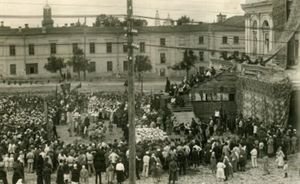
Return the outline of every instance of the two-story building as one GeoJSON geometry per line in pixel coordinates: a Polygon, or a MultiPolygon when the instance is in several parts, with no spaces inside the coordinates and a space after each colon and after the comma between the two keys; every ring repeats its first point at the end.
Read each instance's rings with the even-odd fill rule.
{"type": "MultiPolygon", "coordinates": [[[[90,60],[91,66],[88,74],[92,76],[115,75],[126,73],[128,68],[126,39],[124,28],[120,27],[91,27],[83,25],[75,25],[59,27],[53,27],[54,22],[51,16],[51,9],[49,5],[44,6],[44,13],[42,23],[42,27],[30,28],[26,23],[24,27],[14,28],[6,27],[2,24],[0,27],[0,72],[3,78],[22,78],[49,77],[55,75],[45,70],[44,66],[47,62],[47,58],[52,55],[64,58],[66,62],[72,57],[74,51],[77,47],[83,49],[86,58],[90,60]]],[[[237,16],[215,23],[200,23],[196,25],[189,25],[175,26],[171,25],[163,26],[149,26],[137,28],[139,34],[134,37],[134,42],[139,45],[139,48],[134,50],[134,55],[146,55],[149,57],[153,67],[152,73],[161,76],[167,76],[178,75],[182,74],[169,68],[182,60],[184,49],[192,49],[197,57],[196,67],[202,66],[207,67],[213,64],[212,59],[219,60],[222,52],[244,52],[244,17],[237,16]]],[[[72,73],[72,68],[68,68],[72,73]]]]}

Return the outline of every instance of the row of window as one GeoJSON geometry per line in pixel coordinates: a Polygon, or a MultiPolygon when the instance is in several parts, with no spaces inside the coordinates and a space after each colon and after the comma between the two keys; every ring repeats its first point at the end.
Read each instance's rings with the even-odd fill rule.
{"type": "MultiPolygon", "coordinates": [[[[233,44],[239,44],[240,39],[239,38],[238,36],[234,36],[233,39],[233,44]]],[[[223,36],[222,39],[222,44],[228,44],[228,37],[227,36],[223,36]]]]}
{"type": "MultiPolygon", "coordinates": [[[[90,42],[89,45],[89,53],[91,54],[95,54],[96,52],[96,45],[94,42],[90,42]]],[[[28,47],[28,53],[30,56],[35,55],[35,45],[33,44],[29,44],[28,47]]],[[[56,54],[57,52],[57,44],[55,43],[50,43],[50,54],[56,54]]],[[[9,45],[9,55],[12,56],[16,56],[16,46],[14,45],[9,45]]],[[[112,53],[113,49],[112,44],[111,42],[107,43],[106,44],[106,52],[108,53],[112,53]]],[[[145,53],[145,44],[144,42],[140,42],[140,51],[141,53],[145,53]]],[[[72,48],[73,54],[78,48],[78,43],[72,43],[72,48]]],[[[127,45],[123,45],[123,51],[124,53],[128,52],[128,47],[127,45]]]]}
{"type": "MultiPolygon", "coordinates": [[[[25,68],[26,72],[27,75],[34,74],[38,74],[38,63],[29,63],[31,64],[26,64],[25,68]]],[[[10,75],[16,75],[17,73],[17,65],[15,64],[10,64],[10,75]]],[[[113,70],[113,62],[111,61],[107,61],[106,66],[106,71],[108,72],[112,72],[113,70]]],[[[90,62],[90,66],[88,72],[96,72],[96,62],[90,62]]],[[[123,71],[128,71],[128,61],[123,61],[123,71]]]]}

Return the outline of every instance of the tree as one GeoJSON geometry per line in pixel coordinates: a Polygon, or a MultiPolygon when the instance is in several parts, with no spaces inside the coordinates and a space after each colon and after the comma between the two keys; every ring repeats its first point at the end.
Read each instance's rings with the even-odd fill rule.
{"type": "Polygon", "coordinates": [[[102,14],[98,16],[97,15],[94,25],[96,27],[104,26],[105,27],[114,27],[119,26],[121,25],[121,21],[116,17],[109,15],[102,14]]]}
{"type": "Polygon", "coordinates": [[[152,69],[151,61],[150,60],[148,56],[142,55],[137,55],[135,58],[135,64],[134,66],[135,70],[139,75],[139,76],[141,83],[141,92],[143,95],[143,72],[151,71],[152,69]]]}
{"type": "Polygon", "coordinates": [[[48,71],[54,73],[56,73],[58,70],[61,77],[62,78],[63,78],[62,69],[65,67],[64,58],[53,56],[51,56],[47,58],[48,62],[45,64],[44,68],[48,71]]]}
{"type": "MultiPolygon", "coordinates": [[[[148,24],[147,20],[143,19],[133,19],[133,26],[136,27],[141,27],[149,25],[148,24]]],[[[127,18],[124,18],[126,19],[122,22],[121,26],[126,27],[127,25],[127,18]]]]}
{"type": "Polygon", "coordinates": [[[84,74],[84,81],[86,78],[86,71],[90,68],[90,64],[88,59],[85,58],[84,53],[82,49],[76,48],[78,49],[74,50],[74,53],[72,57],[68,63],[71,66],[73,66],[74,71],[78,73],[78,76],[80,80],[80,72],[82,71],[84,74]]]}
{"type": "Polygon", "coordinates": [[[181,17],[177,20],[177,25],[179,26],[192,22],[193,20],[189,17],[185,15],[181,17]]]}
{"type": "Polygon", "coordinates": [[[195,63],[197,59],[197,57],[195,56],[193,51],[191,50],[186,49],[183,56],[183,60],[179,63],[178,63],[171,67],[174,70],[185,70],[186,72],[186,76],[188,80],[189,74],[189,72],[192,67],[195,67],[195,63]]]}

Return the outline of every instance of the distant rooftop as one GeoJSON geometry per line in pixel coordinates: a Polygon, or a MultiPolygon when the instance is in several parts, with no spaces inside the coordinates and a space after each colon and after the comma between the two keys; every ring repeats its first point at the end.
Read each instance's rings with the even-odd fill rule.
{"type": "MultiPolygon", "coordinates": [[[[196,25],[167,26],[148,26],[135,28],[141,33],[168,33],[187,32],[185,33],[192,32],[208,32],[209,30],[214,31],[244,31],[245,24],[245,20],[244,16],[234,16],[227,19],[221,23],[200,23],[196,25]]],[[[62,26],[64,27],[42,28],[36,28],[38,27],[32,28],[31,27],[25,28],[18,28],[0,27],[0,35],[4,36],[23,35],[28,35],[51,34],[83,34],[84,30],[88,35],[88,33],[99,34],[123,34],[124,32],[123,27],[96,27],[74,26],[62,26]]]]}

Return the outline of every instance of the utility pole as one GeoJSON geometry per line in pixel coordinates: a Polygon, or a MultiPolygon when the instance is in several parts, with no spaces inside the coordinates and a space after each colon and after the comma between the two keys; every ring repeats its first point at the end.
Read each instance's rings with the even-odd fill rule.
{"type": "Polygon", "coordinates": [[[129,139],[129,184],[136,184],[136,153],[135,126],[135,102],[134,81],[134,72],[133,51],[133,18],[132,20],[133,13],[132,0],[127,0],[127,35],[128,41],[127,39],[128,49],[128,66],[129,64],[128,73],[128,107],[129,139]]]}

